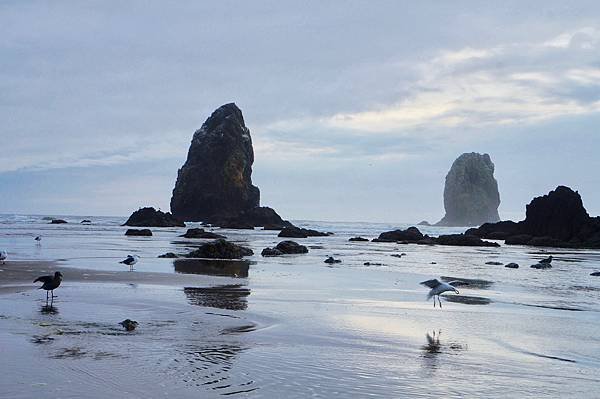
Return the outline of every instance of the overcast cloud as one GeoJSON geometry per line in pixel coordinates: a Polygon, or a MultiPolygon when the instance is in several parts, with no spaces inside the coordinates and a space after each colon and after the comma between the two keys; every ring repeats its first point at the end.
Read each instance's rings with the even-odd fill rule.
{"type": "Polygon", "coordinates": [[[496,5],[479,2],[291,2],[279,1],[243,2],[77,2],[0,1],[0,108],[2,155],[0,166],[0,212],[125,215],[140,206],[153,205],[167,210],[178,167],[184,162],[191,136],[216,107],[234,100],[243,111],[255,145],[254,181],[261,189],[263,204],[273,206],[287,219],[401,221],[438,220],[443,214],[443,180],[453,160],[464,151],[488,152],[495,163],[502,201],[500,212],[502,218],[521,218],[528,200],[563,183],[579,190],[590,213],[600,214],[600,180],[598,176],[600,141],[600,8],[596,2],[506,2],[496,5]]]}

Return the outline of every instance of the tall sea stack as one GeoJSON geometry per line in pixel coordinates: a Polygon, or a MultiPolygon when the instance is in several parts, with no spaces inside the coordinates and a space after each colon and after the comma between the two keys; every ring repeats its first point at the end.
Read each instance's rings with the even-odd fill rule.
{"type": "Polygon", "coordinates": [[[234,217],[242,213],[258,208],[260,195],[258,187],[252,185],[251,175],[254,156],[250,131],[245,125],[242,112],[233,102],[219,107],[204,123],[201,128],[194,133],[185,164],[179,170],[170,205],[174,216],[185,221],[208,221],[220,218],[234,217]]]}
{"type": "Polygon", "coordinates": [[[487,222],[496,222],[500,220],[498,212],[500,200],[497,182],[494,177],[494,166],[488,154],[473,153],[463,153],[456,159],[446,177],[444,192],[444,205],[446,213],[441,221],[436,225],[445,226],[478,226],[487,222]]]}

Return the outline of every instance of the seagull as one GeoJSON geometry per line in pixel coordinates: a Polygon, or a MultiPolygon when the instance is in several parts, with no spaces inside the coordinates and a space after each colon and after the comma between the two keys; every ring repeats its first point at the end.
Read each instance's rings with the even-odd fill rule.
{"type": "Polygon", "coordinates": [[[58,271],[54,273],[54,276],[46,275],[48,276],[41,276],[35,279],[34,282],[41,282],[44,284],[38,289],[43,289],[47,291],[46,307],[48,303],[48,291],[50,291],[52,296],[51,297],[51,305],[54,297],[53,290],[59,287],[62,281],[63,276],[61,272],[58,271]]]}
{"type": "Polygon", "coordinates": [[[7,259],[8,255],[7,251],[3,250],[0,250],[0,259],[2,262],[2,264],[5,264],[5,260],[7,259]]]}
{"type": "Polygon", "coordinates": [[[37,236],[33,239],[38,243],[41,243],[42,238],[41,236],[37,236]]]}
{"type": "Polygon", "coordinates": [[[428,293],[427,299],[429,300],[432,296],[434,299],[434,309],[436,305],[435,298],[436,295],[441,309],[442,305],[439,296],[441,294],[448,291],[454,291],[457,295],[460,292],[451,284],[460,284],[462,281],[452,281],[448,283],[442,282],[436,279],[432,279],[419,283],[432,289],[428,293]]]}
{"type": "Polygon", "coordinates": [[[135,255],[128,255],[127,258],[122,261],[118,262],[129,266],[130,266],[130,271],[133,271],[133,266],[138,262],[139,258],[139,256],[135,255]]]}
{"type": "Polygon", "coordinates": [[[547,258],[543,259],[538,262],[541,264],[549,264],[551,263],[553,259],[552,255],[551,255],[547,258]]]}

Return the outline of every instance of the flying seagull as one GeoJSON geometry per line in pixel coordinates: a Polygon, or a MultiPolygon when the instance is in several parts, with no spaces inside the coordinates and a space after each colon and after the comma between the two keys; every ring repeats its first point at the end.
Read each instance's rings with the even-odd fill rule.
{"type": "Polygon", "coordinates": [[[7,251],[3,250],[0,250],[0,259],[2,262],[2,264],[5,264],[5,260],[7,259],[8,255],[7,251]]]}
{"type": "Polygon", "coordinates": [[[539,261],[540,264],[550,264],[552,262],[553,258],[553,257],[551,254],[550,256],[546,258],[539,261]]]}
{"type": "Polygon", "coordinates": [[[59,287],[62,281],[63,276],[61,272],[58,271],[54,273],[54,276],[46,275],[48,276],[41,276],[35,279],[34,282],[41,282],[44,284],[38,289],[42,289],[47,290],[46,307],[48,303],[48,291],[50,291],[52,296],[51,297],[51,305],[54,297],[53,290],[59,287]]]}
{"type": "Polygon", "coordinates": [[[135,255],[128,255],[127,258],[119,262],[120,263],[130,266],[130,271],[133,271],[133,266],[138,262],[139,258],[139,256],[135,255]]]}
{"type": "Polygon", "coordinates": [[[439,296],[441,294],[448,291],[452,291],[459,295],[459,291],[452,285],[454,284],[459,285],[463,282],[456,280],[458,281],[452,281],[448,283],[442,282],[436,279],[432,279],[419,283],[432,289],[428,293],[427,299],[429,300],[432,296],[434,300],[434,309],[436,305],[435,298],[437,296],[440,309],[442,306],[439,296]]]}

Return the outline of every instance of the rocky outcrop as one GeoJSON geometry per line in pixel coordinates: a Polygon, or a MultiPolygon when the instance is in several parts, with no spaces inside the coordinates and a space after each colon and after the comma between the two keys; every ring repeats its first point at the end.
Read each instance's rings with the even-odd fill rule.
{"type": "Polygon", "coordinates": [[[68,223],[68,222],[62,219],[52,219],[51,222],[51,224],[64,224],[68,223]]]}
{"type": "Polygon", "coordinates": [[[425,236],[419,231],[419,229],[413,226],[405,230],[399,229],[387,232],[381,233],[378,238],[373,240],[373,242],[400,242],[415,243],[419,241],[424,239],[425,236]]]}
{"type": "Polygon", "coordinates": [[[294,238],[320,237],[332,235],[332,233],[319,232],[319,231],[311,229],[300,228],[292,225],[293,226],[285,227],[278,235],[279,237],[294,238]]]}
{"type": "Polygon", "coordinates": [[[252,184],[251,175],[254,156],[250,131],[245,125],[242,112],[233,102],[217,108],[193,136],[186,162],[179,171],[171,201],[171,210],[175,216],[187,221],[206,221],[217,218],[232,217],[259,206],[260,189],[252,184]]]}
{"type": "Polygon", "coordinates": [[[148,229],[128,229],[125,234],[127,236],[152,236],[152,231],[148,229]]]}
{"type": "Polygon", "coordinates": [[[207,243],[201,246],[196,250],[184,255],[189,258],[200,258],[223,259],[240,259],[245,256],[249,256],[253,255],[253,251],[250,249],[230,242],[223,239],[221,239],[207,243]]]}
{"type": "Polygon", "coordinates": [[[189,238],[208,239],[225,239],[226,237],[222,235],[210,232],[208,232],[201,228],[192,228],[187,230],[185,234],[181,235],[181,237],[189,238]]]}
{"type": "Polygon", "coordinates": [[[224,228],[246,228],[251,229],[255,227],[263,227],[268,230],[282,230],[283,228],[293,226],[290,222],[283,220],[271,207],[257,207],[242,212],[235,216],[219,218],[211,220],[211,224],[224,228]]]}
{"type": "Polygon", "coordinates": [[[590,217],[584,207],[579,193],[565,186],[559,186],[548,194],[543,196],[534,198],[526,208],[526,219],[519,222],[505,221],[491,224],[487,223],[475,229],[470,229],[465,233],[483,238],[498,239],[505,239],[505,243],[509,245],[523,245],[578,248],[600,248],[600,217],[590,217]]]}
{"type": "Polygon", "coordinates": [[[265,248],[260,254],[265,257],[286,255],[287,254],[301,254],[308,253],[308,248],[293,241],[282,241],[272,248],[265,248]]]}
{"type": "Polygon", "coordinates": [[[436,224],[442,226],[478,226],[487,222],[495,222],[499,220],[498,208],[500,201],[497,182],[494,177],[494,166],[488,154],[473,153],[463,154],[455,160],[445,179],[444,198],[445,216],[436,224]]]}
{"type": "Polygon", "coordinates": [[[185,223],[175,217],[169,213],[165,213],[152,207],[144,207],[134,212],[122,226],[143,227],[185,227],[185,223]]]}
{"type": "Polygon", "coordinates": [[[371,240],[374,242],[392,242],[406,244],[433,245],[466,246],[496,247],[500,245],[497,243],[485,241],[474,235],[461,234],[441,235],[438,237],[431,237],[427,235],[423,235],[417,228],[413,226],[405,230],[397,230],[381,233],[377,239],[371,240]]]}
{"type": "Polygon", "coordinates": [[[369,240],[369,239],[358,236],[357,237],[353,237],[348,240],[348,241],[353,242],[368,242],[369,240]]]}
{"type": "Polygon", "coordinates": [[[180,257],[176,254],[172,252],[167,252],[167,253],[159,255],[158,258],[177,258],[180,257]]]}

